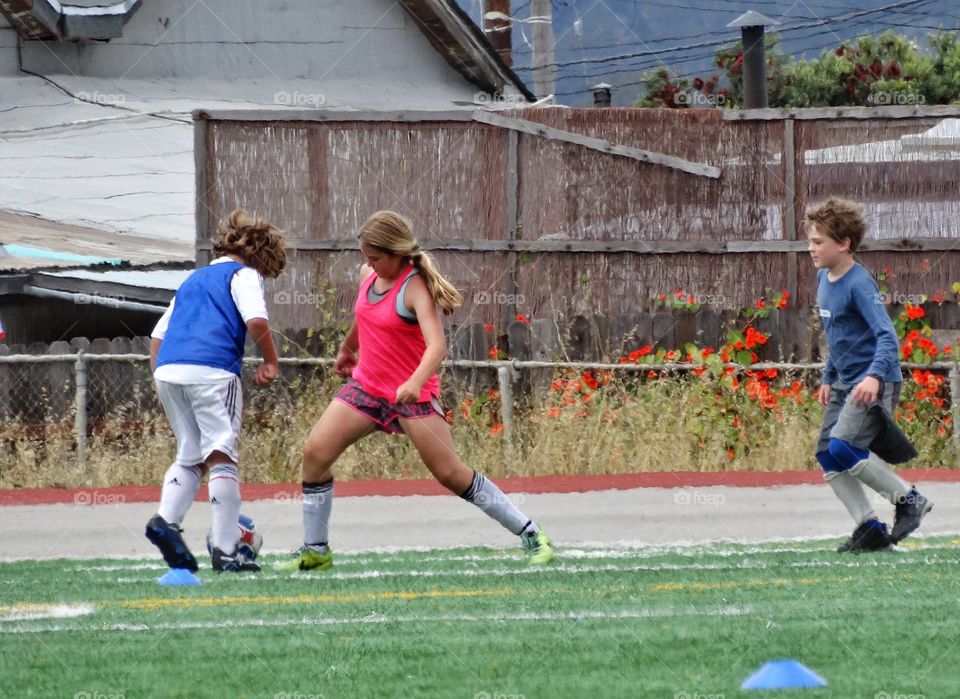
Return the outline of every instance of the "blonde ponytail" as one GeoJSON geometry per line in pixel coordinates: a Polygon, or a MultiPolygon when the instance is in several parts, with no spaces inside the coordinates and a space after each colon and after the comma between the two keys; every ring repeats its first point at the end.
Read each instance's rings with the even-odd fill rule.
{"type": "Polygon", "coordinates": [[[390,211],[378,211],[368,218],[361,228],[358,238],[361,244],[382,250],[391,255],[400,255],[408,258],[423,277],[431,296],[444,315],[450,315],[462,305],[463,298],[460,292],[441,275],[432,257],[421,250],[414,238],[410,221],[398,213],[390,211]]]}

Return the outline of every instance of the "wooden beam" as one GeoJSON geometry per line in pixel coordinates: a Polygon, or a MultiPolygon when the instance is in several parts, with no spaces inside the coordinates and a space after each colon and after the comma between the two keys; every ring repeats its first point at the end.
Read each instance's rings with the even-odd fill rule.
{"type": "Polygon", "coordinates": [[[636,160],[683,171],[695,175],[717,179],[721,172],[719,168],[701,163],[696,163],[677,157],[611,143],[605,140],[589,137],[581,134],[554,128],[528,120],[506,117],[495,113],[477,110],[473,112],[472,119],[478,122],[521,132],[551,140],[556,140],[582,146],[605,153],[631,158],[636,160]]]}
{"type": "Polygon", "coordinates": [[[934,117],[960,117],[960,106],[948,105],[906,105],[902,106],[797,108],[786,109],[722,110],[724,121],[756,121],[790,119],[803,120],[834,119],[896,119],[934,117]]]}
{"type": "MultiPolygon", "coordinates": [[[[781,240],[735,240],[729,241],[695,240],[684,241],[650,240],[599,241],[542,239],[538,240],[480,240],[461,239],[451,240],[419,241],[421,249],[432,251],[508,253],[514,252],[551,253],[610,253],[671,254],[692,253],[725,254],[778,253],[806,252],[808,243],[804,240],[791,241],[781,240]]],[[[869,240],[862,242],[858,250],[868,252],[884,251],[893,252],[960,251],[960,240],[943,238],[920,238],[907,240],[869,240]]],[[[290,246],[297,251],[324,252],[359,251],[356,239],[289,241],[290,246]]],[[[208,251],[211,245],[207,243],[199,248],[208,251]]]]}
{"type": "Polygon", "coordinates": [[[431,111],[418,110],[380,111],[317,110],[289,108],[285,109],[217,110],[193,110],[193,120],[226,121],[282,122],[290,123],[303,122],[325,122],[329,123],[352,122],[442,122],[446,121],[461,122],[472,122],[472,109],[431,111]]]}
{"type": "Polygon", "coordinates": [[[195,244],[196,248],[195,265],[199,267],[207,263],[210,259],[200,259],[200,253],[202,249],[213,250],[210,244],[210,232],[208,228],[209,213],[207,200],[210,193],[208,185],[208,167],[212,166],[212,159],[208,153],[208,130],[210,126],[204,121],[196,120],[193,122],[194,142],[195,185],[195,244]]]}

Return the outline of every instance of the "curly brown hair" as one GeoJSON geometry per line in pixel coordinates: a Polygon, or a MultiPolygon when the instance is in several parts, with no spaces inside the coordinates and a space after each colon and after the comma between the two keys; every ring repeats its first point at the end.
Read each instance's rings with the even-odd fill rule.
{"type": "Polygon", "coordinates": [[[845,238],[850,240],[849,249],[851,253],[855,252],[865,237],[867,230],[867,225],[863,215],[863,208],[858,203],[838,197],[830,197],[825,201],[812,206],[807,210],[804,222],[805,229],[809,230],[809,226],[815,226],[820,233],[829,237],[841,245],[845,238]]]}
{"type": "Polygon", "coordinates": [[[220,221],[213,244],[214,257],[232,254],[238,256],[249,266],[255,268],[263,277],[277,277],[286,266],[286,240],[281,231],[267,221],[252,216],[242,209],[235,209],[229,216],[220,221]]]}

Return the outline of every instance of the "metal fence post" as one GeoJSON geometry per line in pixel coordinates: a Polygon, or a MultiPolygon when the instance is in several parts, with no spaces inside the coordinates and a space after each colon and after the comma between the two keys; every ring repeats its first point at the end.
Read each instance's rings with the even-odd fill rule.
{"type": "Polygon", "coordinates": [[[513,399],[512,382],[514,368],[500,365],[497,369],[501,406],[501,421],[503,425],[503,432],[502,436],[504,448],[504,456],[508,461],[512,461],[513,451],[512,437],[513,413],[513,399]]]}
{"type": "Polygon", "coordinates": [[[960,420],[960,365],[955,361],[953,365],[950,369],[950,395],[952,419],[951,432],[951,436],[955,452],[955,454],[960,454],[960,426],[957,425],[960,420]]]}
{"type": "Polygon", "coordinates": [[[75,399],[75,432],[78,464],[81,468],[85,466],[87,443],[87,365],[83,357],[83,352],[79,351],[74,365],[76,394],[75,399]]]}

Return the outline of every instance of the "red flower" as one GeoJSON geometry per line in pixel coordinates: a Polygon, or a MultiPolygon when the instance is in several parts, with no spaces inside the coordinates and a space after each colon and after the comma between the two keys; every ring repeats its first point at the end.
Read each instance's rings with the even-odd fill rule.
{"type": "Polygon", "coordinates": [[[590,372],[585,372],[581,377],[582,382],[589,388],[593,390],[597,388],[599,384],[595,379],[590,372]]]}
{"type": "Polygon", "coordinates": [[[489,323],[484,325],[484,330],[489,333],[494,331],[494,326],[489,323]]]}
{"type": "Polygon", "coordinates": [[[632,352],[628,355],[627,359],[631,362],[637,362],[640,357],[646,356],[652,353],[652,348],[649,344],[632,352]]]}
{"type": "Polygon", "coordinates": [[[516,317],[516,321],[523,323],[530,324],[531,320],[523,314],[518,314],[516,317]]]}

